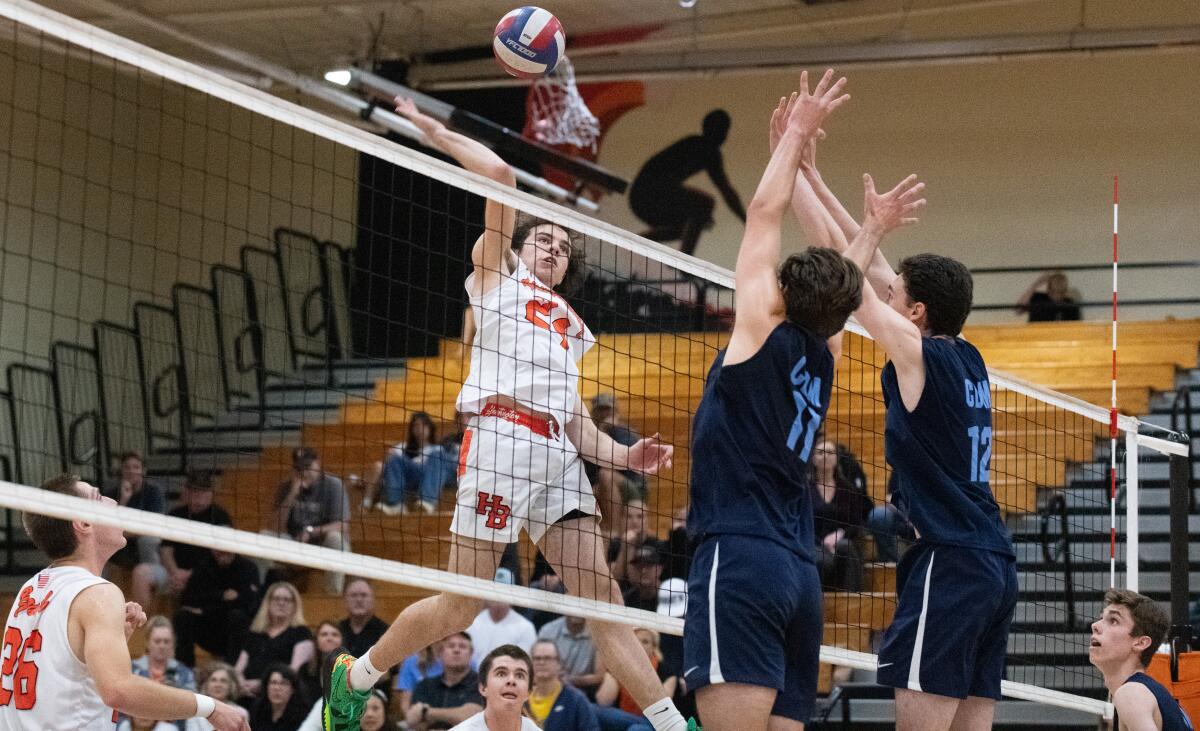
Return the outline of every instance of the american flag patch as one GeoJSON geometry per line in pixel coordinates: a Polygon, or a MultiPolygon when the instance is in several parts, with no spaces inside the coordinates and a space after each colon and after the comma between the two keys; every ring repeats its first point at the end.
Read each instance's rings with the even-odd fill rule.
{"type": "Polygon", "coordinates": [[[37,577],[36,585],[38,589],[44,589],[48,584],[50,578],[47,574],[41,573],[37,577]]]}

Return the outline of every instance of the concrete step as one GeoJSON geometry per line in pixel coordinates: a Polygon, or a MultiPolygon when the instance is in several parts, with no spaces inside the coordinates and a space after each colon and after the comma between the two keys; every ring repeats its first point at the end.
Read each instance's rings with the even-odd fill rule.
{"type": "MultiPolygon", "coordinates": [[[[1064,627],[1067,620],[1067,603],[1063,601],[1050,601],[1042,602],[1018,601],[1014,612],[1013,621],[1014,628],[1037,626],[1047,626],[1064,627]]],[[[1076,601],[1074,611],[1078,629],[1085,629],[1099,614],[1102,608],[1102,601],[1076,601]]]]}
{"type": "MultiPolygon", "coordinates": [[[[1107,474],[1108,462],[1093,462],[1079,463],[1068,467],[1065,473],[1065,484],[1072,484],[1077,481],[1091,481],[1104,478],[1107,474]]],[[[1139,480],[1166,481],[1170,479],[1169,470],[1169,465],[1166,459],[1147,456],[1143,454],[1139,464],[1139,480]]],[[[1200,460],[1193,465],[1193,479],[1200,479],[1200,460]]]]}
{"type": "MultiPolygon", "coordinates": [[[[1016,700],[1006,700],[997,702],[992,728],[998,730],[1008,730],[1040,728],[1070,731],[1096,729],[1097,717],[1079,711],[1016,700]]],[[[854,699],[850,701],[848,717],[844,726],[838,726],[843,717],[840,705],[834,708],[829,717],[829,727],[854,729],[895,728],[895,701],[888,699],[854,699]]]]}
{"type": "MultiPolygon", "coordinates": [[[[1102,542],[1073,542],[1070,547],[1071,557],[1076,566],[1086,563],[1108,563],[1110,547],[1108,541],[1102,542]]],[[[1170,543],[1165,541],[1140,542],[1138,557],[1141,564],[1152,563],[1168,564],[1170,560],[1170,543]]],[[[1020,542],[1014,546],[1019,566],[1034,564],[1041,565],[1044,561],[1041,542],[1020,542]]],[[[1200,542],[1192,542],[1189,546],[1189,561],[1195,564],[1200,564],[1200,542]]],[[[1123,561],[1125,556],[1125,544],[1118,544],[1117,561],[1123,561]]]]}
{"type": "Polygon", "coordinates": [[[1070,666],[1046,665],[1009,665],[1006,669],[1007,680],[1074,693],[1085,694],[1089,692],[1094,698],[1103,688],[1102,680],[1098,671],[1087,662],[1086,654],[1081,654],[1082,664],[1070,666]]]}
{"type": "MultiPolygon", "coordinates": [[[[1063,572],[1059,571],[1036,572],[1026,571],[1018,571],[1018,587],[1020,592],[1037,593],[1043,594],[1064,591],[1065,581],[1063,572]]],[[[1110,586],[1109,571],[1072,571],[1072,581],[1079,599],[1084,592],[1090,595],[1103,591],[1110,586]]],[[[1170,591],[1170,574],[1165,571],[1141,571],[1139,575],[1139,590],[1143,593],[1161,593],[1170,591]]],[[[1189,586],[1200,586],[1200,571],[1194,570],[1189,572],[1189,586]]],[[[1116,574],[1116,586],[1125,586],[1125,572],[1118,570],[1116,574]]]]}
{"type": "MultiPolygon", "coordinates": [[[[1068,515],[1068,528],[1072,536],[1086,536],[1094,534],[1103,534],[1107,539],[1111,524],[1110,515],[1106,512],[1086,513],[1076,512],[1068,515]]],[[[1140,534],[1147,535],[1159,534],[1165,536],[1170,534],[1170,514],[1144,514],[1139,515],[1138,524],[1140,534]]],[[[1040,515],[1024,515],[1017,518],[1012,531],[1014,535],[1026,540],[1040,538],[1040,515]]],[[[1193,535],[1200,532],[1200,515],[1190,515],[1188,519],[1188,532],[1193,535]]],[[[1117,530],[1119,534],[1124,534],[1126,520],[1122,510],[1117,515],[1117,530]]]]}

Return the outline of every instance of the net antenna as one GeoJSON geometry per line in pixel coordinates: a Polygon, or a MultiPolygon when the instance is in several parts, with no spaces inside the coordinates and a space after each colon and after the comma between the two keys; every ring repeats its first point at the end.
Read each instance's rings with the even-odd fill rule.
{"type": "Polygon", "coordinates": [[[531,115],[534,138],[539,142],[551,145],[570,145],[595,152],[597,142],[601,132],[599,119],[592,113],[579,93],[575,80],[574,68],[569,58],[564,56],[553,72],[536,80],[529,91],[528,106],[531,115]]]}

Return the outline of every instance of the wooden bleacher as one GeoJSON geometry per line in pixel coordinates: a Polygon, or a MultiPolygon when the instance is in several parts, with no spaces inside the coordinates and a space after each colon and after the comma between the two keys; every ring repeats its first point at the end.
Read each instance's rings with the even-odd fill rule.
{"type": "MultiPolygon", "coordinates": [[[[605,391],[619,395],[623,417],[641,434],[660,433],[664,441],[677,445],[674,468],[655,478],[649,507],[658,518],[657,529],[665,533],[673,511],[687,502],[690,421],[702,393],[703,378],[717,349],[726,343],[726,334],[604,335],[582,363],[581,390],[585,400],[605,391]]],[[[326,469],[337,474],[367,474],[370,464],[382,458],[387,448],[404,439],[410,417],[418,410],[430,413],[443,431],[454,422],[454,403],[467,367],[461,344],[447,341],[438,356],[409,360],[404,378],[379,381],[369,399],[346,399],[335,422],[303,426],[303,443],[318,450],[326,469]]],[[[1039,487],[1060,485],[1071,462],[1091,459],[1095,438],[1107,434],[1107,426],[1009,392],[997,392],[995,398],[992,487],[1007,512],[1027,512],[1035,509],[1039,487]]],[[[977,345],[991,367],[1100,405],[1109,403],[1112,333],[1104,322],[972,326],[963,335],[977,345]]],[[[883,409],[878,376],[884,355],[868,340],[849,335],[836,378],[836,389],[826,420],[829,436],[849,445],[865,467],[873,499],[884,498],[883,409]]],[[[1145,413],[1153,391],[1171,389],[1177,369],[1196,366],[1200,319],[1121,324],[1118,396],[1124,413],[1145,413]]],[[[448,515],[420,517],[359,516],[356,495],[350,496],[356,510],[351,538],[355,551],[436,567],[445,566],[448,515]]],[[[868,572],[870,594],[828,594],[826,600],[826,636],[831,644],[866,650],[870,631],[887,625],[894,602],[894,567],[875,565],[868,572]]],[[[225,472],[223,496],[240,528],[257,531],[269,519],[274,489],[288,471],[287,449],[266,449],[257,464],[225,472]]],[[[340,613],[340,598],[324,596],[317,581],[305,595],[307,617],[314,621],[340,613]]],[[[397,586],[379,586],[380,613],[390,615],[426,593],[397,586]]]]}

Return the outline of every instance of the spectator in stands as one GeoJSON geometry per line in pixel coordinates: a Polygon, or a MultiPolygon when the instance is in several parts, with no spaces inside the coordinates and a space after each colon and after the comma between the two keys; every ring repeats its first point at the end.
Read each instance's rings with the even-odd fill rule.
{"type": "MultiPolygon", "coordinates": [[[[511,605],[502,602],[488,601],[467,630],[472,639],[473,647],[472,660],[479,665],[483,657],[497,647],[508,644],[516,645],[528,653],[537,637],[537,632],[532,622],[519,613],[513,610],[511,605]]],[[[497,569],[495,581],[502,584],[514,584],[512,572],[502,567],[497,569]]]]}
{"type": "Polygon", "coordinates": [[[563,671],[556,643],[552,640],[540,639],[534,645],[531,653],[533,681],[526,708],[529,717],[544,731],[599,731],[599,724],[592,705],[582,692],[563,680],[563,671]]]}
{"type": "Polygon", "coordinates": [[[479,689],[479,676],[471,669],[472,639],[467,632],[459,632],[449,636],[442,641],[441,661],[443,668],[442,674],[425,679],[416,685],[405,719],[410,731],[429,731],[433,729],[449,729],[483,709],[483,699],[479,689]]]}
{"type": "Polygon", "coordinates": [[[894,471],[887,484],[887,501],[882,505],[874,507],[868,515],[867,524],[876,544],[876,560],[897,563],[902,552],[897,539],[904,539],[906,545],[915,540],[915,532],[905,513],[895,502],[894,484],[895,476],[894,471]]]}
{"type": "Polygon", "coordinates": [[[259,696],[263,686],[264,674],[267,668],[278,662],[297,670],[311,659],[315,651],[312,635],[306,625],[301,596],[292,583],[276,582],[269,587],[253,620],[243,648],[237,660],[236,669],[244,677],[244,692],[250,696],[259,696]]]}
{"type": "Polygon", "coordinates": [[[254,703],[250,712],[250,724],[252,731],[295,731],[305,719],[305,706],[300,698],[298,677],[294,669],[281,663],[269,665],[264,674],[265,691],[254,703]]]}
{"type": "MultiPolygon", "coordinates": [[[[150,618],[146,625],[146,654],[132,661],[132,674],[173,687],[192,691],[196,689],[194,673],[191,668],[175,659],[175,634],[170,620],[161,615],[150,618]]],[[[183,729],[183,720],[172,722],[176,729],[183,729]]]]}
{"type": "Polygon", "coordinates": [[[384,731],[384,729],[392,730],[396,729],[397,725],[390,715],[390,701],[387,689],[375,688],[367,700],[365,709],[359,725],[360,731],[384,731]]]}
{"type": "MultiPolygon", "coordinates": [[[[207,664],[199,678],[200,692],[213,698],[218,701],[230,704],[234,709],[239,711],[249,720],[248,710],[237,704],[237,700],[241,695],[241,685],[236,672],[231,665],[221,662],[215,662],[207,664]]],[[[188,720],[186,727],[187,731],[214,731],[214,727],[204,718],[197,717],[188,720]]]]}
{"type": "Polygon", "coordinates": [[[314,642],[315,648],[312,658],[297,670],[301,688],[305,697],[309,699],[315,699],[319,707],[321,699],[320,668],[327,655],[342,646],[344,637],[339,624],[327,618],[318,624],[314,642]]]}
{"type": "MultiPolygon", "coordinates": [[[[602,509],[604,513],[616,515],[621,508],[621,503],[630,501],[635,497],[644,501],[649,493],[645,476],[634,471],[616,472],[610,469],[585,462],[585,469],[589,479],[597,488],[597,493],[602,499],[602,509]]],[[[589,411],[598,429],[623,446],[635,444],[641,437],[621,417],[618,401],[615,395],[610,393],[600,393],[592,400],[589,411]]]]}
{"type": "Polygon", "coordinates": [[[416,490],[419,494],[421,512],[428,514],[436,512],[442,488],[450,480],[455,463],[447,461],[443,446],[437,442],[436,427],[430,415],[424,412],[417,412],[411,417],[406,441],[392,448],[383,465],[381,477],[383,501],[379,509],[389,516],[406,512],[406,502],[410,493],[416,490]]]}
{"type": "Polygon", "coordinates": [[[647,542],[637,548],[630,559],[627,570],[628,586],[623,593],[624,601],[627,606],[653,612],[657,611],[663,564],[660,550],[656,543],[647,542]]]}
{"type": "Polygon", "coordinates": [[[545,624],[538,633],[539,641],[549,641],[555,643],[559,665],[565,674],[565,681],[582,692],[590,699],[594,699],[595,693],[605,676],[605,666],[596,651],[587,623],[582,617],[564,616],[545,624]]]}
{"type": "Polygon", "coordinates": [[[401,664],[395,685],[397,704],[402,714],[406,714],[412,702],[412,694],[417,684],[426,679],[443,673],[440,657],[442,648],[441,641],[423,649],[419,652],[409,657],[401,664]]]}
{"type": "MultiPolygon", "coordinates": [[[[103,494],[115,500],[119,505],[161,514],[167,512],[166,491],[160,484],[147,478],[143,456],[138,451],[126,451],[119,456],[119,474],[106,485],[103,494]]],[[[136,575],[151,575],[159,570],[159,548],[161,539],[149,536],[132,536],[125,547],[112,557],[111,563],[132,571],[136,575]]],[[[143,582],[133,582],[131,589],[132,599],[144,607],[150,607],[154,595],[143,582]]]]}
{"type": "Polygon", "coordinates": [[[181,596],[180,607],[174,615],[178,638],[177,657],[186,664],[194,665],[196,644],[228,662],[234,662],[244,642],[251,620],[259,606],[261,595],[261,580],[257,566],[247,558],[226,551],[213,549],[204,551],[203,558],[188,572],[190,576],[181,596]]]}
{"type": "Polygon", "coordinates": [[[367,579],[360,577],[352,577],[346,581],[343,595],[347,616],[338,623],[343,639],[342,645],[354,656],[360,656],[376,643],[387,629],[388,624],[375,615],[375,597],[372,585],[367,579]]]}
{"type": "MultiPolygon", "coordinates": [[[[642,714],[641,710],[630,694],[622,687],[611,673],[607,673],[596,695],[596,712],[603,731],[651,731],[651,727],[642,714]]],[[[664,668],[661,661],[662,657],[659,648],[659,636],[656,631],[647,629],[637,629],[635,633],[642,645],[665,688],[669,697],[674,697],[679,679],[664,668]]]]}
{"type": "Polygon", "coordinates": [[[175,723],[163,721],[156,721],[151,719],[131,718],[128,717],[121,720],[116,727],[116,731],[179,731],[179,726],[175,723]]]}
{"type": "MultiPolygon", "coordinates": [[[[546,560],[539,550],[535,560],[534,577],[528,585],[532,588],[559,594],[567,594],[567,589],[561,579],[546,560]]],[[[530,620],[536,629],[540,631],[542,627],[562,616],[556,612],[544,609],[523,609],[521,613],[530,620]]]]}
{"type": "Polygon", "coordinates": [[[818,559],[823,585],[831,590],[860,591],[862,584],[862,556],[855,543],[862,530],[872,506],[866,491],[865,476],[855,457],[846,446],[827,440],[821,440],[813,451],[811,488],[813,500],[814,531],[820,550],[818,559]]]}
{"type": "Polygon", "coordinates": [[[607,556],[611,574],[624,591],[630,587],[629,564],[639,548],[649,545],[660,551],[662,547],[659,541],[648,533],[646,522],[646,506],[643,500],[634,498],[629,500],[623,507],[623,532],[620,537],[610,538],[607,556]]]}
{"type": "Polygon", "coordinates": [[[672,517],[671,529],[663,546],[664,564],[662,579],[680,578],[686,580],[690,567],[690,551],[686,525],[688,510],[688,505],[682,505],[676,509],[672,517]]]}
{"type": "MultiPolygon", "coordinates": [[[[192,571],[200,560],[208,558],[208,549],[168,540],[161,543],[158,563],[139,565],[134,571],[132,579],[132,591],[134,596],[151,597],[155,589],[175,596],[184,590],[192,571]]],[[[186,473],[180,504],[171,510],[167,515],[213,525],[232,526],[232,519],[228,512],[214,502],[216,475],[210,470],[190,469],[186,473]]]]}
{"type": "MultiPolygon", "coordinates": [[[[348,499],[340,479],[322,470],[320,460],[313,449],[301,447],[293,451],[293,471],[291,477],[280,484],[275,499],[279,535],[298,541],[343,550],[350,550],[348,531],[350,512],[348,499]]],[[[326,572],[326,590],[340,595],[345,576],[335,572],[326,572]]]]}
{"type": "Polygon", "coordinates": [[[1080,294],[1070,286],[1066,275],[1060,271],[1045,272],[1035,280],[1018,300],[1016,310],[1018,314],[1028,313],[1028,322],[1059,321],[1077,321],[1081,319],[1081,313],[1079,305],[1080,294]]]}

